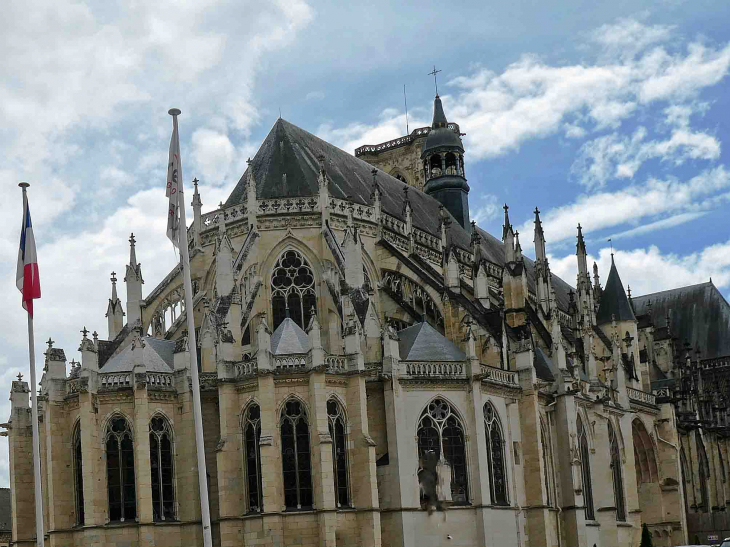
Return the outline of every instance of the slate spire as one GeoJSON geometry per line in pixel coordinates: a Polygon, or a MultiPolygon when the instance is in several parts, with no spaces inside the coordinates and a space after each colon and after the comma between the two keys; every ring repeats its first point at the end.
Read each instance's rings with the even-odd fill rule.
{"type": "Polygon", "coordinates": [[[612,256],[611,268],[604,288],[601,295],[600,304],[597,315],[597,324],[600,325],[611,323],[615,318],[615,321],[635,321],[636,319],[628,299],[612,256]]]}

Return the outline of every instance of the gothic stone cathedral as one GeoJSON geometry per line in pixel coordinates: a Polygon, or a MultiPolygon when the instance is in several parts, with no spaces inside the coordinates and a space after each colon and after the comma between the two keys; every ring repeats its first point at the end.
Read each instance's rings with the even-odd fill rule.
{"type": "MultiPolygon", "coordinates": [[[[354,156],[279,118],[224,205],[204,215],[197,185],[193,199],[194,219],[188,233],[193,283],[193,310],[184,309],[180,266],[175,268],[145,296],[133,236],[125,275],[127,306],[118,299],[114,276],[107,310],[108,340],[83,330],[80,362],[67,365],[64,351],[49,344],[40,391],[41,440],[45,525],[50,546],[202,546],[189,362],[191,350],[199,354],[209,497],[215,546],[610,547],[637,545],[645,522],[658,546],[672,546],[730,532],[726,475],[730,354],[730,308],[712,283],[630,298],[614,263],[602,288],[596,266],[589,272],[585,242],[578,226],[576,287],[551,274],[539,212],[535,210],[535,261],[525,258],[506,211],[501,241],[470,222],[464,152],[458,125],[448,122],[437,96],[432,125],[390,142],[358,148],[354,156]],[[195,314],[198,347],[187,344],[186,313],[195,314]]],[[[12,416],[8,425],[13,545],[34,545],[33,477],[28,383],[21,380],[11,383],[12,416]]]]}

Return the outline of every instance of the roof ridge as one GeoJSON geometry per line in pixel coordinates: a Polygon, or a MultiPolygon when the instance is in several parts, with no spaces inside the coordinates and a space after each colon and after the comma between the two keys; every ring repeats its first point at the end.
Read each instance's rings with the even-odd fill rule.
{"type": "Polygon", "coordinates": [[[708,285],[717,288],[712,281],[706,281],[704,282],[682,286],[646,294],[642,295],[634,296],[632,294],[632,299],[636,300],[645,298],[664,293],[685,289],[689,289],[697,287],[708,286],[708,285]]]}

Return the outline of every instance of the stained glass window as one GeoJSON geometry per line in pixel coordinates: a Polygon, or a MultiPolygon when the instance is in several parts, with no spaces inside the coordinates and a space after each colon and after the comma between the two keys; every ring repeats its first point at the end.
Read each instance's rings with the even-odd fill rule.
{"type": "Polygon", "coordinates": [[[487,402],[484,406],[483,410],[487,447],[487,455],[490,479],[490,488],[493,505],[509,505],[507,486],[507,480],[504,449],[504,439],[500,422],[496,410],[491,403],[487,402]]]}
{"type": "Polygon", "coordinates": [[[417,431],[419,459],[423,459],[427,451],[434,451],[438,459],[442,456],[451,467],[451,491],[453,504],[465,504],[469,502],[468,482],[466,458],[464,429],[462,423],[448,402],[443,399],[436,398],[423,410],[417,431]]]}
{"type": "Polygon", "coordinates": [[[105,439],[107,462],[107,481],[109,512],[109,521],[119,521],[134,520],[136,516],[135,479],[133,441],[132,433],[126,418],[119,416],[115,416],[109,422],[106,432],[105,439]]]}
{"type": "Polygon", "coordinates": [[[248,505],[248,510],[252,512],[259,512],[263,510],[263,497],[260,448],[261,426],[261,418],[260,407],[256,404],[251,404],[246,411],[243,422],[246,466],[246,481],[248,505]]]}
{"type": "Polygon", "coordinates": [[[295,399],[291,399],[286,402],[282,411],[280,421],[285,504],[288,510],[296,509],[311,508],[313,504],[313,496],[311,475],[309,433],[308,422],[306,412],[301,403],[295,399]]]}
{"type": "Polygon", "coordinates": [[[590,520],[594,520],[595,518],[592,491],[592,483],[590,467],[589,450],[586,430],[584,429],[582,421],[578,416],[577,423],[577,431],[581,462],[581,468],[583,491],[585,514],[585,519],[590,520]]]}
{"type": "Polygon", "coordinates": [[[173,459],[172,430],[168,421],[163,416],[156,416],[151,419],[149,427],[151,476],[153,515],[154,521],[175,520],[175,515],[174,476],[173,459]]]}
{"type": "Polygon", "coordinates": [[[616,509],[616,517],[618,521],[626,521],[626,510],[623,486],[621,458],[617,437],[614,428],[609,421],[608,426],[609,439],[611,458],[611,465],[613,481],[614,496],[616,509]]]}
{"type": "Polygon", "coordinates": [[[316,313],[315,281],[312,268],[302,254],[295,250],[288,250],[282,254],[274,266],[271,277],[272,302],[273,314],[273,328],[276,329],[281,322],[285,319],[288,306],[290,318],[305,330],[307,326],[314,308],[316,313]]]}
{"type": "Polygon", "coordinates": [[[335,493],[337,506],[342,507],[349,506],[348,472],[347,463],[347,444],[346,423],[344,413],[341,406],[336,399],[330,399],[327,403],[328,425],[330,435],[332,439],[332,450],[333,468],[335,484],[335,493]]]}
{"type": "Polygon", "coordinates": [[[83,474],[82,455],[81,438],[80,423],[77,423],[73,435],[73,462],[75,494],[76,525],[84,525],[84,508],[83,485],[83,474]]]}

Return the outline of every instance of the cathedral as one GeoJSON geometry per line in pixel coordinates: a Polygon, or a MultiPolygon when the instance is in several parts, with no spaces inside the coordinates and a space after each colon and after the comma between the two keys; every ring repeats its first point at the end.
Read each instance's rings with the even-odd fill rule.
{"type": "MultiPolygon", "coordinates": [[[[193,417],[190,354],[198,356],[212,534],[215,546],[600,547],[637,546],[646,524],[656,546],[675,546],[730,535],[728,462],[730,349],[730,307],[712,282],[636,297],[621,282],[619,261],[614,261],[603,283],[577,226],[577,277],[574,286],[551,273],[539,210],[534,210],[534,261],[524,255],[506,205],[500,239],[470,222],[467,174],[459,125],[448,120],[437,95],[431,125],[394,140],[347,153],[282,119],[277,120],[224,205],[204,214],[197,183],[192,202],[194,217],[188,232],[194,309],[186,309],[180,265],[146,292],[133,234],[124,277],[127,302],[119,300],[114,272],[106,311],[107,337],[82,329],[79,364],[49,339],[39,397],[41,460],[46,540],[50,546],[165,547],[203,545],[193,417]],[[188,343],[187,313],[194,314],[197,344],[188,343]]],[[[35,545],[33,465],[28,383],[20,377],[11,386],[12,413],[8,428],[13,545],[35,545]]]]}

